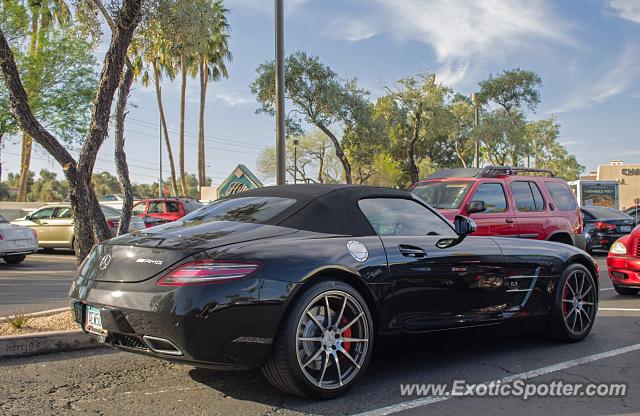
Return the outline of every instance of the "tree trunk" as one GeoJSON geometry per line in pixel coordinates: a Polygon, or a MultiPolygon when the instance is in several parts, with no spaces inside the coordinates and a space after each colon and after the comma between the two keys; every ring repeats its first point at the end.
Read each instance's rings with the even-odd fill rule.
{"type": "Polygon", "coordinates": [[[116,170],[123,194],[125,198],[121,209],[120,220],[117,235],[125,234],[128,232],[133,202],[133,195],[126,158],[126,154],[124,150],[125,141],[124,132],[124,126],[126,114],[126,107],[128,98],[132,85],[134,77],[133,69],[129,61],[124,73],[124,77],[120,84],[118,92],[118,99],[116,107],[115,156],[116,170]]]}
{"type": "Polygon", "coordinates": [[[414,128],[411,139],[408,141],[407,146],[406,152],[407,156],[407,168],[411,182],[412,184],[419,181],[419,171],[417,166],[415,162],[415,145],[418,140],[421,121],[421,116],[420,112],[416,112],[415,116],[415,120],[414,128]]]}
{"type": "Polygon", "coordinates": [[[340,143],[333,133],[325,126],[319,123],[316,126],[326,134],[332,142],[334,146],[336,155],[341,162],[344,170],[345,180],[346,184],[352,184],[352,179],[351,166],[347,157],[340,143]]]}
{"type": "Polygon", "coordinates": [[[159,78],[159,71],[155,60],[152,64],[154,75],[154,81],[156,93],[156,96],[161,122],[167,153],[170,169],[172,191],[174,196],[179,196],[174,162],[171,144],[169,137],[167,124],[163,107],[161,88],[159,78]]]}
{"type": "Polygon", "coordinates": [[[22,141],[21,160],[20,174],[19,183],[19,187],[16,202],[26,202],[27,198],[30,161],[32,149],[32,138],[28,134],[24,133],[22,141]]]}
{"type": "Polygon", "coordinates": [[[199,124],[198,149],[198,181],[200,187],[204,186],[206,182],[205,147],[204,128],[206,96],[208,80],[208,70],[206,60],[203,60],[200,66],[200,101],[199,124]]]}
{"type": "Polygon", "coordinates": [[[179,145],[179,166],[180,176],[181,196],[186,196],[187,194],[186,178],[185,173],[185,139],[184,135],[185,127],[186,92],[187,74],[186,58],[183,53],[180,57],[181,73],[181,85],[180,108],[180,122],[179,145]]]}

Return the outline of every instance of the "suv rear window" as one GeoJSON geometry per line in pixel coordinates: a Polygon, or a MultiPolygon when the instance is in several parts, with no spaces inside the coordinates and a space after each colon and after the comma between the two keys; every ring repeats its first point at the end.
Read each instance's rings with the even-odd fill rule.
{"type": "Polygon", "coordinates": [[[564,184],[557,182],[545,182],[544,186],[548,190],[552,197],[557,208],[562,211],[568,211],[575,210],[577,206],[574,196],[566,184],[564,184]]]}
{"type": "Polygon", "coordinates": [[[544,200],[537,185],[533,182],[529,181],[516,181],[509,184],[515,201],[516,209],[521,212],[539,212],[544,211],[544,200]]]}
{"type": "Polygon", "coordinates": [[[265,223],[276,216],[295,203],[296,199],[275,197],[238,197],[240,198],[225,199],[216,201],[205,207],[191,213],[183,217],[181,221],[187,224],[194,222],[231,221],[257,223],[265,223]]]}
{"type": "Polygon", "coordinates": [[[440,181],[436,182],[428,182],[417,185],[410,192],[417,196],[434,208],[439,209],[458,209],[466,196],[471,186],[472,182],[468,181],[440,181]]]}

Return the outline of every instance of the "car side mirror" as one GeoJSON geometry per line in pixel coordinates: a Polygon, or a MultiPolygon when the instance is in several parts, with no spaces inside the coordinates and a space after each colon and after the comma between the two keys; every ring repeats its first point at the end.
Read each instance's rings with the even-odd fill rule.
{"type": "Polygon", "coordinates": [[[479,200],[475,200],[470,202],[467,206],[467,213],[470,214],[478,212],[483,212],[486,210],[486,206],[485,201],[479,200]]]}
{"type": "Polygon", "coordinates": [[[457,215],[454,220],[455,231],[459,236],[463,238],[468,235],[476,231],[477,227],[475,221],[471,218],[460,215],[457,215]]]}
{"type": "Polygon", "coordinates": [[[25,221],[31,221],[32,219],[31,215],[26,215],[24,218],[25,221]]]}

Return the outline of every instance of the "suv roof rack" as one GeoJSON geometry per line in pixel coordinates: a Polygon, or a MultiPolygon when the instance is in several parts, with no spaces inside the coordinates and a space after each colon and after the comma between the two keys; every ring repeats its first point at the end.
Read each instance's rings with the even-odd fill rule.
{"type": "Polygon", "coordinates": [[[551,177],[555,176],[552,171],[545,169],[521,167],[499,166],[489,166],[482,168],[465,168],[443,169],[432,174],[428,179],[461,178],[489,178],[508,175],[516,175],[526,173],[534,173],[545,174],[551,177]]]}

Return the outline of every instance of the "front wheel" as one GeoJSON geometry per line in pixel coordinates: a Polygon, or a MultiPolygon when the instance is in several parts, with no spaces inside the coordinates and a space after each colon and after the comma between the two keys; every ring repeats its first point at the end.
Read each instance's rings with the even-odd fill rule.
{"type": "Polygon", "coordinates": [[[617,293],[621,295],[631,295],[629,296],[637,295],[639,291],[639,289],[630,288],[622,287],[615,285],[614,284],[614,288],[617,293]]]}
{"type": "Polygon", "coordinates": [[[352,387],[364,373],[370,361],[374,338],[372,317],[366,302],[359,292],[349,285],[339,281],[323,281],[312,286],[299,297],[284,320],[274,342],[272,354],[262,370],[269,382],[279,389],[291,394],[319,399],[327,399],[337,397],[352,387]]]}
{"type": "Polygon", "coordinates": [[[573,264],[566,269],[558,281],[554,296],[554,301],[550,315],[547,329],[548,335],[558,340],[568,342],[578,342],[585,338],[591,330],[595,320],[598,304],[598,297],[597,288],[593,277],[587,268],[580,264],[573,264]]]}
{"type": "Polygon", "coordinates": [[[25,260],[26,256],[27,255],[8,255],[3,258],[4,261],[9,264],[16,264],[20,263],[25,260]]]}

